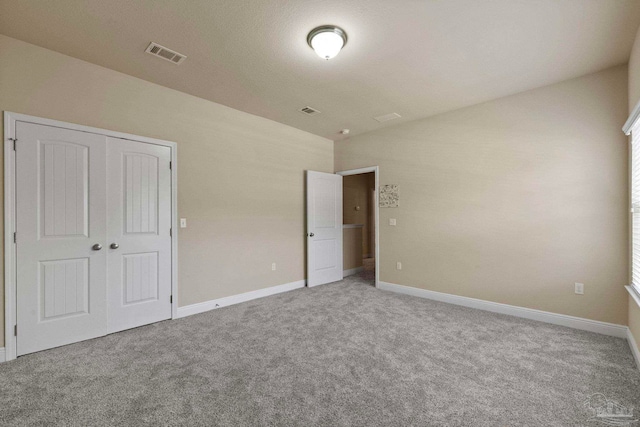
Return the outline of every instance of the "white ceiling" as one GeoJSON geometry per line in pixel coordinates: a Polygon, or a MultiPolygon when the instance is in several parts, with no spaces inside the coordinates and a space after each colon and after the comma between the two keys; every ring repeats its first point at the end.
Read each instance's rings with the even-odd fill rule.
{"type": "Polygon", "coordinates": [[[0,33],[206,99],[336,140],[343,138],[337,131],[346,127],[354,135],[482,102],[626,63],[640,20],[640,0],[389,0],[173,0],[0,0],[0,33]],[[306,45],[306,35],[313,27],[326,24],[340,25],[348,34],[348,44],[336,58],[324,62],[306,45]],[[185,62],[178,66],[143,53],[151,40],[189,56],[185,62]],[[371,117],[397,111],[403,118],[381,124],[371,117]],[[297,110],[309,104],[323,113],[308,117],[297,110]]]}

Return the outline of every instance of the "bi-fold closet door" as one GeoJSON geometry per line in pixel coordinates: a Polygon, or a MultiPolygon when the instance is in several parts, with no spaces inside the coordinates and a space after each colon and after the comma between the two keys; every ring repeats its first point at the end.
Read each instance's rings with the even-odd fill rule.
{"type": "Polygon", "coordinates": [[[16,202],[17,356],[171,318],[171,176],[169,147],[110,137],[104,135],[24,122],[16,122],[16,136],[19,141],[16,151],[16,202]]]}

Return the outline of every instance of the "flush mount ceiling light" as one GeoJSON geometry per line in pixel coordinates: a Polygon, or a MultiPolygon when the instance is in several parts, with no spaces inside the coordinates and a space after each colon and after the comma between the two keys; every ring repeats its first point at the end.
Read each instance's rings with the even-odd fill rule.
{"type": "Polygon", "coordinates": [[[335,57],[346,44],[347,42],[347,35],[345,31],[336,26],[327,25],[315,28],[308,34],[307,39],[308,44],[316,53],[320,57],[327,60],[335,57]]]}

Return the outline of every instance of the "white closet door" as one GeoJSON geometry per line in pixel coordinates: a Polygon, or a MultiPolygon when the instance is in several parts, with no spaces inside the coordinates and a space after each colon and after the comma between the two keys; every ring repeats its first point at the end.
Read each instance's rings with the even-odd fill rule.
{"type": "Polygon", "coordinates": [[[311,171],[307,171],[307,253],[308,261],[307,272],[308,276],[307,283],[309,287],[342,280],[343,276],[343,182],[342,176],[333,174],[311,171]]]}
{"type": "Polygon", "coordinates": [[[104,335],[107,327],[106,284],[106,262],[107,250],[101,248],[106,238],[106,205],[105,136],[22,122],[16,122],[16,136],[19,142],[16,153],[17,311],[17,356],[104,335]]]}
{"type": "Polygon", "coordinates": [[[171,318],[171,189],[170,148],[162,146],[121,139],[108,138],[107,147],[109,215],[108,220],[108,297],[109,303],[108,332],[115,332],[171,318]]]}

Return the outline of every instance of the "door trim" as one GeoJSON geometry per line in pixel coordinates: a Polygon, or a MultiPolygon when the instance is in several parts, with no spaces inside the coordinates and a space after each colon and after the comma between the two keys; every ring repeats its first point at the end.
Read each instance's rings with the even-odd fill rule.
{"type": "Polygon", "coordinates": [[[380,281],[380,262],[379,239],[379,235],[380,231],[379,224],[379,166],[371,166],[362,168],[343,171],[336,172],[336,174],[344,176],[355,175],[373,172],[375,173],[375,205],[374,212],[375,234],[375,287],[378,288],[380,281]]]}
{"type": "Polygon", "coordinates": [[[5,343],[6,361],[16,359],[17,339],[14,333],[14,328],[17,322],[17,311],[16,267],[17,263],[16,248],[14,241],[16,206],[16,185],[15,152],[13,148],[17,122],[22,122],[49,126],[102,135],[110,137],[169,147],[171,151],[171,220],[172,236],[171,245],[172,271],[171,275],[172,289],[172,319],[178,318],[178,236],[177,193],[177,143],[164,140],[86,126],[16,113],[4,111],[4,261],[5,329],[4,333],[5,343]]]}

